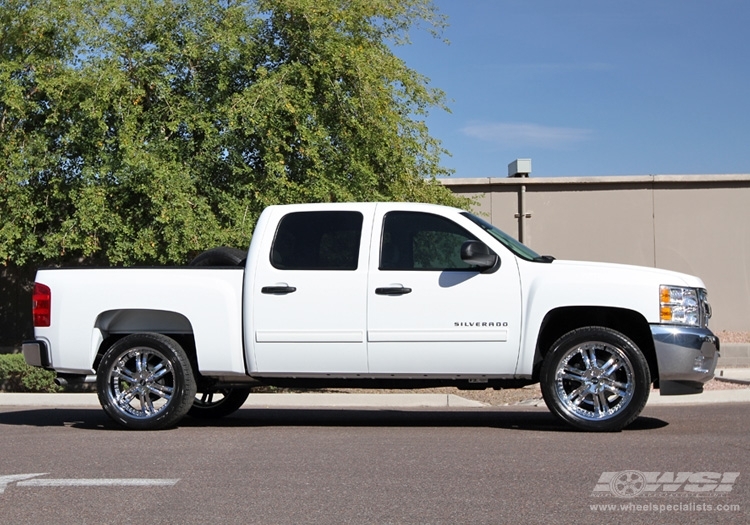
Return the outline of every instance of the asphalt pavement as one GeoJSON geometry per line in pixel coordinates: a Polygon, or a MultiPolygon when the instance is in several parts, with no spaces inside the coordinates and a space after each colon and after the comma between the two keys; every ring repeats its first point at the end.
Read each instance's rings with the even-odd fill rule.
{"type": "MultiPolygon", "coordinates": [[[[472,408],[490,406],[478,401],[464,398],[456,394],[416,393],[366,393],[259,393],[251,394],[243,407],[328,408],[342,407],[375,408],[457,407],[472,408]]],[[[654,391],[649,398],[647,406],[656,405],[660,406],[750,402],[750,368],[727,368],[716,371],[716,379],[721,382],[746,385],[746,388],[707,390],[700,394],[671,396],[662,396],[654,391]]],[[[0,393],[0,406],[81,407],[100,406],[96,393],[0,393]]],[[[543,400],[518,403],[528,406],[544,406],[543,400]]]]}

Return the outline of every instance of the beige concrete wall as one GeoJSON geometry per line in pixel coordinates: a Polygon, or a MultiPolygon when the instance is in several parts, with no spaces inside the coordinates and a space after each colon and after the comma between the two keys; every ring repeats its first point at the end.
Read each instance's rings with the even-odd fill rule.
{"type": "Polygon", "coordinates": [[[520,234],[518,215],[521,201],[525,199],[525,211],[532,216],[525,219],[524,242],[538,252],[562,258],[626,263],[670,269],[700,276],[707,286],[714,313],[711,325],[716,330],[750,331],[750,175],[664,176],[526,179],[454,179],[443,182],[455,192],[476,198],[480,203],[475,210],[484,214],[497,226],[518,238],[520,234]]]}

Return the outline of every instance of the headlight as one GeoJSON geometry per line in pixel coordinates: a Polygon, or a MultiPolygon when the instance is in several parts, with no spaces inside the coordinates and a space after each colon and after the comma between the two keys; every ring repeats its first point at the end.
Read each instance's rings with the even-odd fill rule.
{"type": "Polygon", "coordinates": [[[701,326],[702,311],[700,298],[698,289],[685,287],[661,285],[660,288],[660,319],[662,323],[678,324],[692,326],[701,326]]]}

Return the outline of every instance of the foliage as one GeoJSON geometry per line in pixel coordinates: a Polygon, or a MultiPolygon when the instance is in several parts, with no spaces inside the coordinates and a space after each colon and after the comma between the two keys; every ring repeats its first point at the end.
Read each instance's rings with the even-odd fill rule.
{"type": "Polygon", "coordinates": [[[215,245],[246,245],[260,211],[268,205],[289,202],[403,200],[465,205],[434,179],[450,173],[440,166],[441,143],[430,136],[423,120],[430,108],[443,108],[444,95],[392,53],[390,46],[407,41],[410,28],[424,26],[438,33],[444,22],[428,0],[6,0],[0,4],[0,150],[4,160],[0,172],[0,264],[79,263],[181,263],[196,252],[215,245]]]}
{"type": "Polygon", "coordinates": [[[24,392],[58,392],[63,390],[53,382],[56,376],[54,372],[27,365],[21,354],[0,354],[0,385],[5,391],[24,392]]]}

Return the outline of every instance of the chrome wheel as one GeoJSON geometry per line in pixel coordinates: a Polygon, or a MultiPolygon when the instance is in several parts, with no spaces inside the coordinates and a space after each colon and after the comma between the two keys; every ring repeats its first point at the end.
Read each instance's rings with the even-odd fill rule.
{"type": "Polygon", "coordinates": [[[161,352],[143,347],[138,347],[130,350],[117,361],[110,374],[109,382],[110,386],[107,392],[114,406],[133,417],[140,418],[146,418],[153,417],[165,409],[172,398],[174,391],[174,371],[171,363],[161,352]]]}
{"type": "Polygon", "coordinates": [[[631,423],[641,412],[648,398],[651,383],[649,366],[642,352],[633,341],[621,333],[607,327],[591,326],[574,330],[560,337],[545,355],[540,372],[540,380],[543,397],[550,411],[564,421],[581,430],[596,431],[617,431],[631,423]]]}
{"type": "Polygon", "coordinates": [[[102,357],[97,374],[97,394],[104,410],[114,421],[128,428],[153,430],[167,428],[178,422],[189,410],[196,393],[196,384],[187,354],[176,341],[164,335],[152,333],[141,333],[127,336],[113,344],[102,357]]]}
{"type": "Polygon", "coordinates": [[[629,404],[633,396],[635,388],[633,366],[625,353],[621,349],[602,342],[589,342],[570,349],[561,358],[555,376],[555,391],[565,410],[581,418],[593,421],[610,418],[629,404]]]}

